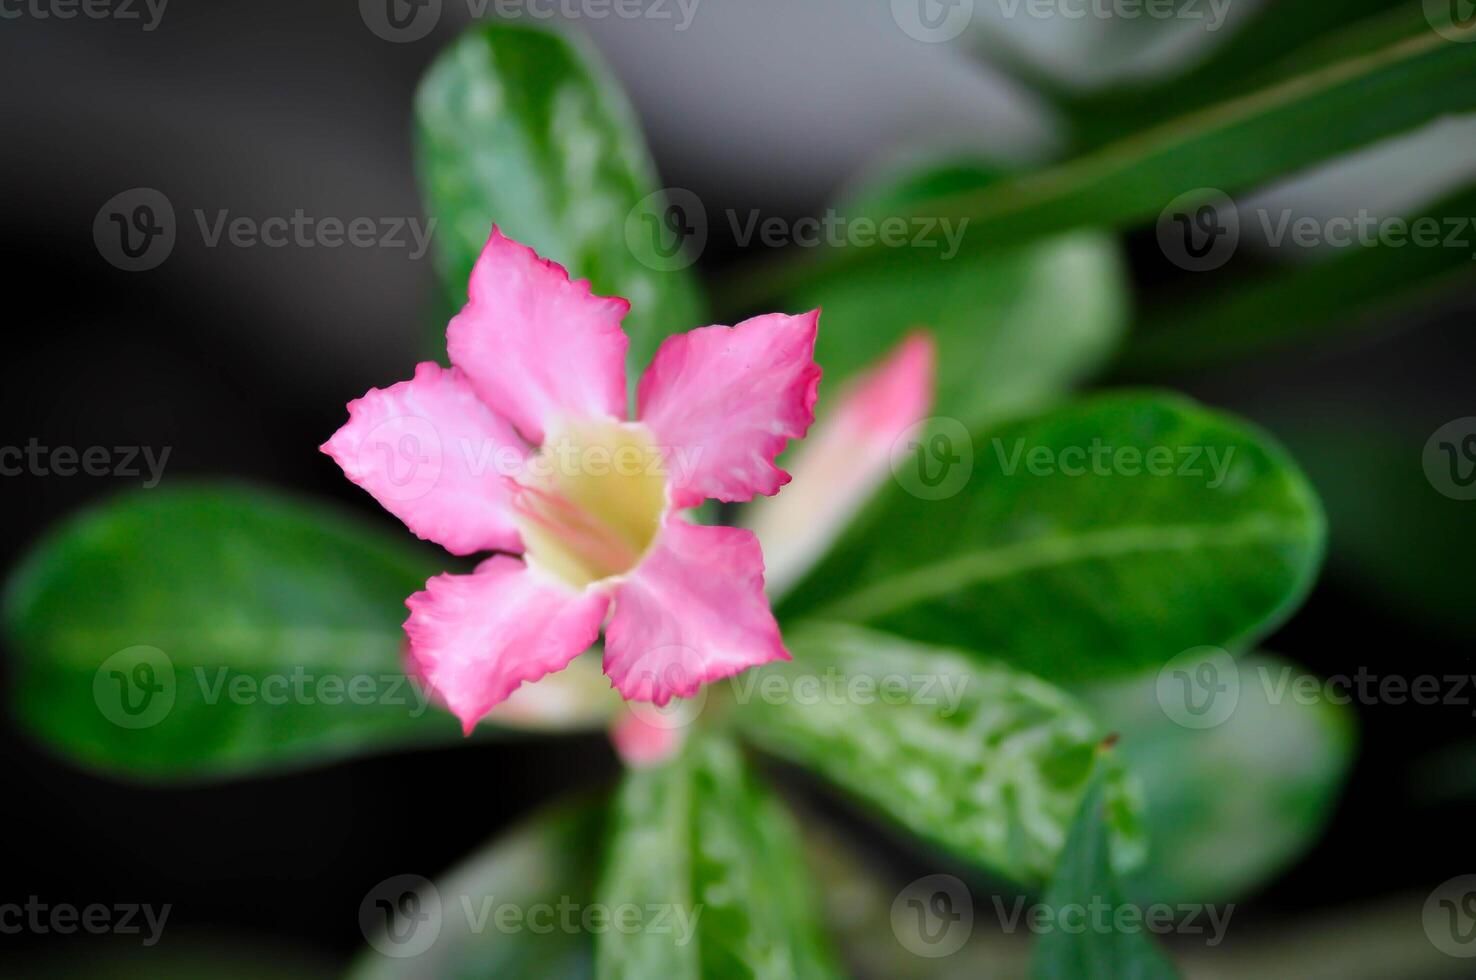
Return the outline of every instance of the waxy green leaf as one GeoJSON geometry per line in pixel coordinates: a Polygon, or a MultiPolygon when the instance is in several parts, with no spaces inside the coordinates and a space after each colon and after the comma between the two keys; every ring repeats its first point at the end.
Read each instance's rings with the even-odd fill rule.
{"type": "Polygon", "coordinates": [[[1135,928],[1119,928],[1116,912],[1127,904],[1110,859],[1108,824],[1110,807],[1100,774],[1087,791],[1051,882],[1040,904],[1053,916],[1062,916],[1068,908],[1084,910],[1088,916],[1084,928],[1054,928],[1040,934],[1031,967],[1034,980],[1086,980],[1090,978],[1121,978],[1125,980],[1173,980],[1179,973],[1139,920],[1135,928]],[[1109,916],[1092,915],[1091,909],[1113,908],[1109,916]]]}
{"type": "Polygon", "coordinates": [[[80,763],[151,777],[219,775],[272,766],[288,766],[376,749],[460,739],[455,719],[427,699],[425,689],[404,677],[401,655],[404,599],[440,569],[432,556],[337,510],[250,486],[199,486],[183,489],[139,490],[79,514],[41,541],[7,583],[4,624],[14,655],[13,712],[26,730],[80,763]]]}
{"type": "MultiPolygon", "coordinates": [[[[748,672],[734,687],[738,722],[747,738],[770,752],[815,771],[888,818],[961,859],[1023,883],[1037,883],[1050,873],[1093,771],[1098,744],[1105,733],[1070,696],[1039,679],[958,651],[911,642],[896,636],[835,624],[805,624],[786,628],[786,642],[795,660],[748,672]]],[[[1122,864],[1133,864],[1142,852],[1129,793],[1116,781],[1111,790],[1121,802],[1114,827],[1122,864]]]]}
{"type": "Polygon", "coordinates": [[[1241,647],[1281,621],[1304,597],[1320,561],[1325,527],[1316,497],[1291,460],[1267,436],[1182,398],[1145,392],[1101,396],[972,434],[945,426],[919,438],[919,448],[831,551],[781,602],[781,613],[870,625],[911,638],[969,649],[1055,681],[1119,674],[1161,664],[1186,649],[1203,645],[1241,647]]]}

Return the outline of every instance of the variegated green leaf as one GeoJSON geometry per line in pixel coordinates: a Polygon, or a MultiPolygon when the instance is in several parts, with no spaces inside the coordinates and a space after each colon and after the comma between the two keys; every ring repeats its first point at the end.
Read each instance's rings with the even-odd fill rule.
{"type": "Polygon", "coordinates": [[[598,976],[604,980],[752,978],[807,980],[839,975],[819,930],[819,908],[809,881],[790,816],[748,770],[736,746],[713,735],[700,735],[675,759],[661,767],[628,773],[617,799],[606,869],[599,890],[600,900],[611,908],[628,903],[664,911],[663,927],[603,934],[597,944],[598,976]]]}
{"type": "MultiPolygon", "coordinates": [[[[818,772],[873,809],[963,859],[1026,883],[1039,882],[1052,869],[1094,767],[1102,731],[1070,696],[1033,676],[982,661],[979,656],[849,626],[811,623],[786,628],[786,643],[796,659],[750,672],[733,685],[738,721],[745,736],[770,752],[818,772]]],[[[1142,856],[1134,803],[1124,784],[1114,778],[1112,788],[1119,861],[1127,866],[1142,856]]]]}

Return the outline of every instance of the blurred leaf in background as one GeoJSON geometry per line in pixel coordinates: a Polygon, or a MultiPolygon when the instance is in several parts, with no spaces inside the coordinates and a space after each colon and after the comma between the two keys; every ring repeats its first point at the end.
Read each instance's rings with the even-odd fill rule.
{"type": "Polygon", "coordinates": [[[1140,903],[1224,903],[1238,901],[1274,877],[1313,844],[1331,818],[1355,749],[1353,712],[1322,698],[1309,706],[1291,695],[1291,684],[1306,672],[1283,659],[1257,653],[1238,660],[1233,708],[1219,725],[1189,728],[1172,719],[1161,701],[1157,675],[1096,685],[1081,693],[1100,724],[1119,734],[1118,751],[1127,770],[1141,781],[1150,850],[1146,866],[1124,879],[1124,892],[1140,903]]]}

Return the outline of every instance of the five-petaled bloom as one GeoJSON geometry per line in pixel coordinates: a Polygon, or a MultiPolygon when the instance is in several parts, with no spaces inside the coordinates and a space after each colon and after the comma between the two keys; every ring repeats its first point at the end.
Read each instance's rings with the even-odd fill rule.
{"type": "Polygon", "coordinates": [[[665,339],[638,385],[636,421],[627,421],[625,299],[595,296],[586,280],[570,281],[566,270],[494,229],[470,276],[468,304],[448,324],[449,371],[430,361],[417,366],[414,379],[372,391],[348,405],[349,421],[322,446],[351,478],[416,533],[458,555],[496,551],[469,575],[441,574],[407,600],[411,665],[469,730],[522,683],[564,668],[605,630],[604,670],[624,699],[661,703],[694,694],[700,685],[788,655],[765,594],[763,556],[751,530],[690,523],[679,512],[710,499],[733,502],[776,493],[790,478],[773,461],[789,440],[803,437],[813,420],[820,370],[813,357],[819,310],[797,316],[768,314],[728,326],[706,326],[665,339]]]}

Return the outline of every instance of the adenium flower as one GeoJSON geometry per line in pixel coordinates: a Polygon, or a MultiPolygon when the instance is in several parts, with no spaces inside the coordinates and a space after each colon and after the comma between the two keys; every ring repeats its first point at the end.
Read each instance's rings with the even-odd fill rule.
{"type": "Polygon", "coordinates": [[[813,421],[820,371],[813,358],[819,312],[759,315],[733,326],[706,326],[665,339],[637,386],[636,420],[626,419],[624,299],[603,297],[495,227],[471,274],[468,303],[447,327],[450,369],[422,362],[411,380],[371,391],[348,405],[349,421],[322,446],[348,476],[418,535],[458,555],[497,551],[470,574],[440,574],[407,600],[406,632],[411,665],[468,730],[523,683],[563,669],[605,631],[604,672],[624,699],[662,704],[752,666],[789,658],[765,594],[763,555],[752,530],[692,524],[681,513],[709,499],[734,502],[777,493],[791,478],[773,462],[790,440],[802,438],[813,421]]]}

